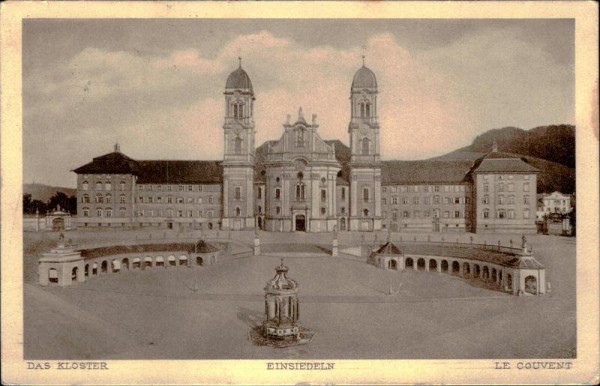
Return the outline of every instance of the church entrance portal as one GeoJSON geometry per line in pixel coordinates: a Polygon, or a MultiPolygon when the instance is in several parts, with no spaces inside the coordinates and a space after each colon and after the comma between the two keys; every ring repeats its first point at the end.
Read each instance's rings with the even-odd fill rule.
{"type": "Polygon", "coordinates": [[[295,219],[295,230],[298,231],[306,232],[306,219],[304,215],[297,215],[295,219]]]}

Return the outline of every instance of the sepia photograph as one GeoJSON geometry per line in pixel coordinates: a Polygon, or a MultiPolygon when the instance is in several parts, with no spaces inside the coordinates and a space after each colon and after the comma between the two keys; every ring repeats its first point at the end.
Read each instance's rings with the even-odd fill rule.
{"type": "MultiPolygon", "coordinates": [[[[96,379],[130,383],[314,383],[415,382],[408,362],[448,364],[455,371],[468,371],[472,360],[495,376],[544,378],[569,380],[585,357],[595,371],[577,383],[596,383],[598,370],[588,346],[598,344],[597,336],[582,346],[583,314],[590,310],[597,323],[597,278],[597,229],[590,242],[589,223],[580,227],[598,205],[597,178],[580,181],[581,156],[593,143],[580,140],[584,129],[598,140],[597,117],[581,128],[575,17],[407,17],[394,8],[394,17],[356,2],[344,17],[335,17],[341,3],[319,17],[315,8],[301,7],[303,15],[281,9],[282,17],[233,10],[225,2],[205,14],[190,16],[186,7],[176,15],[159,3],[162,13],[141,17],[122,8],[121,17],[67,13],[23,18],[19,23],[19,61],[12,63],[20,73],[20,128],[2,125],[2,154],[13,144],[21,163],[11,191],[3,158],[2,283],[5,300],[7,231],[21,247],[9,257],[20,264],[10,290],[18,294],[18,371],[28,380],[58,371],[58,381],[85,383],[96,379]],[[263,379],[206,372],[187,379],[143,372],[161,362],[170,375],[182,363],[197,371],[213,361],[231,372],[238,362],[267,374],[263,379]],[[366,372],[352,374],[352,367],[368,368],[372,360],[388,374],[365,379],[366,372]],[[590,286],[588,301],[582,310],[581,285],[590,286]],[[140,375],[119,376],[129,363],[140,375]]],[[[422,376],[419,381],[465,383],[475,378],[446,378],[441,374],[422,376]]],[[[588,154],[597,175],[597,148],[588,154]]]]}

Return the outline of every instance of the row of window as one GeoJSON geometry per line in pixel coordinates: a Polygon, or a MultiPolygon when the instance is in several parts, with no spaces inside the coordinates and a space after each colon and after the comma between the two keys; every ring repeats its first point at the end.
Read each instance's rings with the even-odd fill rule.
{"type": "MultiPolygon", "coordinates": [[[[440,209],[436,209],[432,211],[425,210],[427,211],[412,211],[412,218],[430,218],[433,213],[433,218],[440,218],[440,214],[445,218],[463,218],[465,213],[466,212],[460,211],[443,211],[443,213],[440,209]]],[[[391,217],[392,221],[397,221],[399,217],[399,214],[401,214],[403,218],[411,218],[411,211],[403,211],[400,213],[397,211],[393,211],[391,217]]],[[[382,214],[384,218],[387,218],[387,212],[383,212],[382,214]]]]}
{"type": "MultiPolygon", "coordinates": [[[[169,217],[173,217],[174,213],[178,217],[204,217],[204,213],[202,210],[196,211],[190,210],[186,211],[169,209],[165,211],[161,210],[136,210],[136,217],[161,217],[165,214],[169,217]],[[197,212],[197,216],[193,215],[197,212]]],[[[98,208],[96,211],[96,217],[113,217],[113,208],[104,209],[98,208]]],[[[119,217],[127,217],[127,208],[119,208],[119,217]]],[[[90,208],[82,208],[83,217],[90,217],[90,208]]],[[[206,217],[211,218],[214,216],[214,211],[206,211],[206,217]]],[[[240,212],[239,208],[236,208],[236,215],[239,216],[240,212]]]]}
{"type": "MultiPolygon", "coordinates": [[[[168,196],[165,201],[162,196],[154,197],[145,197],[141,196],[136,199],[136,203],[163,204],[161,203],[172,204],[176,203],[179,204],[189,203],[187,204],[201,204],[205,201],[200,197],[192,198],[194,197],[176,197],[168,196]]],[[[94,198],[94,202],[100,204],[105,203],[109,204],[112,203],[112,195],[110,194],[103,195],[99,193],[94,198]]],[[[84,194],[81,198],[81,203],[90,203],[90,195],[84,194]]],[[[122,193],[119,197],[119,203],[124,204],[126,203],[126,195],[122,193]]],[[[215,202],[213,196],[208,196],[207,203],[211,204],[215,202]]],[[[222,198],[218,197],[217,201],[220,202],[222,198]]]]}
{"type": "MultiPolygon", "coordinates": [[[[515,191],[515,187],[514,183],[509,183],[505,185],[504,183],[500,183],[494,186],[496,186],[498,192],[502,192],[506,191],[511,192],[515,191]]],[[[527,182],[522,184],[522,191],[527,192],[531,191],[530,190],[530,184],[527,182]]],[[[485,192],[489,192],[489,183],[488,185],[487,183],[483,185],[483,191],[485,192]]]]}
{"type": "MultiPolygon", "coordinates": [[[[176,191],[187,191],[191,192],[194,191],[198,192],[207,191],[218,191],[218,185],[176,185],[178,186],[170,185],[137,185],[137,191],[176,191]]],[[[98,180],[95,184],[95,190],[104,190],[108,191],[112,190],[112,184],[109,180],[104,182],[98,180]]],[[[82,190],[89,190],[90,186],[89,181],[82,181],[82,190]]],[[[119,191],[125,191],[126,185],[126,181],[121,181],[119,184],[119,191]]]]}
{"type": "Polygon", "coordinates": [[[139,184],[137,187],[137,191],[180,191],[199,192],[218,191],[220,186],[218,185],[150,185],[139,184]]]}
{"type": "MultiPolygon", "coordinates": [[[[509,179],[507,180],[511,180],[515,177],[512,175],[495,175],[495,179],[498,180],[504,180],[509,179]]],[[[483,179],[486,180],[490,179],[490,175],[486,175],[488,174],[484,175],[483,174],[483,179]]],[[[526,175],[523,176],[525,180],[529,180],[530,176],[526,174],[526,175]]]]}
{"type": "MultiPolygon", "coordinates": [[[[433,196],[433,200],[431,200],[431,197],[412,197],[412,201],[410,197],[404,197],[393,196],[391,199],[391,205],[397,205],[400,201],[403,205],[407,205],[411,204],[416,205],[420,205],[422,201],[423,205],[430,205],[432,201],[434,205],[435,204],[441,204],[443,200],[443,204],[470,204],[471,202],[470,197],[444,197],[442,201],[441,196],[433,196]]],[[[387,205],[387,198],[383,197],[382,200],[382,205],[387,205]]]]}
{"type": "MultiPolygon", "coordinates": [[[[511,204],[515,204],[515,196],[511,195],[510,194],[505,201],[505,196],[501,195],[500,194],[497,198],[496,202],[498,205],[511,204]]],[[[490,204],[490,198],[487,194],[482,197],[482,204],[490,204]]],[[[523,204],[528,205],[530,204],[530,199],[529,195],[525,195],[524,197],[523,195],[523,204]]]]}
{"type": "Polygon", "coordinates": [[[199,197],[178,197],[168,196],[164,199],[160,196],[156,197],[150,196],[147,197],[139,196],[136,200],[137,203],[160,204],[166,203],[167,204],[200,204],[205,203],[212,204],[216,201],[221,202],[221,198],[219,197],[215,200],[212,195],[207,198],[199,197]]]}
{"type": "MultiPolygon", "coordinates": [[[[496,219],[514,219],[516,218],[514,210],[505,210],[501,209],[496,211],[495,216],[496,219]]],[[[482,211],[482,218],[487,219],[491,218],[490,216],[490,212],[487,208],[482,211]]],[[[529,209],[525,209],[523,212],[523,219],[529,219],[530,217],[530,213],[529,209]]]]}
{"type": "Polygon", "coordinates": [[[431,192],[437,193],[442,191],[447,193],[452,192],[461,192],[470,191],[469,187],[464,185],[439,185],[431,186],[427,185],[423,186],[419,185],[411,185],[407,186],[382,186],[382,193],[390,192],[393,193],[399,192],[404,193],[417,193],[422,191],[426,193],[431,192]]]}

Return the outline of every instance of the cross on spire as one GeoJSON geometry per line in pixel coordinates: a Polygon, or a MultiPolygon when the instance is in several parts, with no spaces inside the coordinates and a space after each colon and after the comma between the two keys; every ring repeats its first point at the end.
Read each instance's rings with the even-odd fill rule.
{"type": "Polygon", "coordinates": [[[365,65],[365,59],[366,57],[363,53],[362,58],[362,62],[364,68],[365,65]]]}
{"type": "Polygon", "coordinates": [[[239,68],[241,68],[242,58],[243,57],[239,56],[238,57],[239,68]]]}

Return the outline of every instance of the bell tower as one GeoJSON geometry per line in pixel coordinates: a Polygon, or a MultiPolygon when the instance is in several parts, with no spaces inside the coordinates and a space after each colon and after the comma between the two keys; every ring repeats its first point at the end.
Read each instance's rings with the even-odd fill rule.
{"type": "Polygon", "coordinates": [[[229,74],[227,79],[224,92],[225,100],[224,140],[222,225],[222,229],[249,229],[254,228],[254,208],[253,195],[255,141],[254,104],[255,98],[252,83],[247,73],[242,67],[241,58],[238,58],[238,68],[229,74]]]}
{"type": "Polygon", "coordinates": [[[372,231],[381,229],[381,178],[380,141],[377,104],[378,87],[375,75],[364,63],[365,58],[363,55],[363,65],[355,74],[352,82],[350,98],[351,104],[351,116],[348,131],[350,138],[351,157],[350,161],[351,173],[350,177],[351,187],[350,218],[350,230],[372,231]]]}

